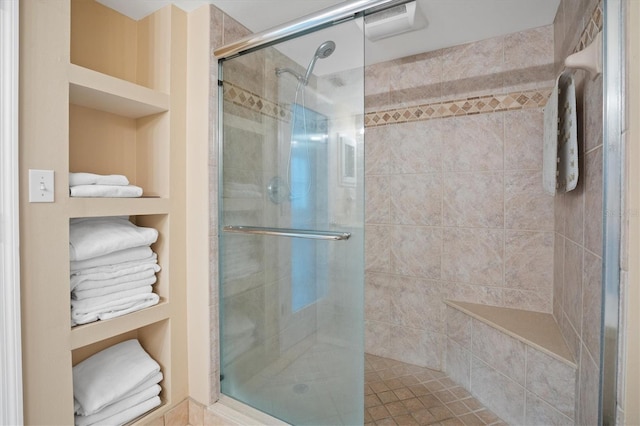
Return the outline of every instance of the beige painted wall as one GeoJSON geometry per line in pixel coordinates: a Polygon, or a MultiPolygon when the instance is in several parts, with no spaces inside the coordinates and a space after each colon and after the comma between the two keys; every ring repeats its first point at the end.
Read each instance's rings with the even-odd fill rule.
{"type": "Polygon", "coordinates": [[[187,318],[189,381],[189,396],[200,403],[207,405],[211,402],[210,387],[210,372],[213,368],[210,364],[210,349],[211,335],[215,331],[210,328],[209,303],[209,237],[209,217],[210,199],[209,182],[208,160],[210,147],[209,140],[209,98],[210,24],[210,7],[206,5],[188,14],[187,53],[187,151],[186,164],[187,260],[187,318]]]}

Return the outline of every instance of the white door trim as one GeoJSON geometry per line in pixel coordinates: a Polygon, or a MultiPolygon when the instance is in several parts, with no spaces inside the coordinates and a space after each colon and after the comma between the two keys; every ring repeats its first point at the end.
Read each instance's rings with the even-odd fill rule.
{"type": "Polygon", "coordinates": [[[21,348],[19,233],[18,135],[18,91],[19,15],[19,0],[0,0],[0,278],[0,378],[0,424],[11,425],[23,424],[23,402],[21,348]]]}

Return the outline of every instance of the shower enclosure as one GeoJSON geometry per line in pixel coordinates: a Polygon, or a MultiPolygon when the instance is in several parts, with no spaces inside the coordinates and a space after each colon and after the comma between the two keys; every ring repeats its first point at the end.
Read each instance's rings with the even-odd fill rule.
{"type": "Polygon", "coordinates": [[[363,144],[364,54],[362,32],[352,13],[347,21],[282,41],[274,40],[261,47],[220,59],[220,163],[219,171],[221,392],[231,397],[292,424],[363,424],[364,334],[363,304],[364,274],[363,243],[364,166],[363,144]]]}

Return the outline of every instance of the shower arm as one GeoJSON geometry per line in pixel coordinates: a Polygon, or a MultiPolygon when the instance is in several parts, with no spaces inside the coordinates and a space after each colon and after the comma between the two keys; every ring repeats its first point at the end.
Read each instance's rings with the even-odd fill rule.
{"type": "Polygon", "coordinates": [[[291,74],[301,83],[306,85],[307,84],[307,80],[301,75],[295,71],[290,68],[277,68],[276,71],[276,75],[279,76],[285,73],[287,73],[291,74]]]}

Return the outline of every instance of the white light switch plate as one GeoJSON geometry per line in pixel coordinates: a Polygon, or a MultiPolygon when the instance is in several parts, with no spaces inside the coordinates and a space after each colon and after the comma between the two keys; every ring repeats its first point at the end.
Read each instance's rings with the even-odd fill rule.
{"type": "Polygon", "coordinates": [[[29,169],[29,202],[54,202],[54,170],[41,170],[29,169]]]}

